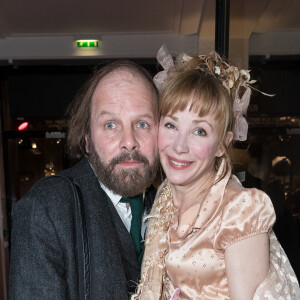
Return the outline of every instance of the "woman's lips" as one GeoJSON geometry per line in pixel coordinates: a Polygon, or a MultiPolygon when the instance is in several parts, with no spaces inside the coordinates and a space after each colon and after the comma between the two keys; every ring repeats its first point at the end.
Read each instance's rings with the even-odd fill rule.
{"type": "Polygon", "coordinates": [[[167,159],[168,157],[168,162],[171,167],[177,170],[182,170],[188,168],[192,163],[193,162],[182,160],[180,160],[173,157],[168,156],[167,159]]]}

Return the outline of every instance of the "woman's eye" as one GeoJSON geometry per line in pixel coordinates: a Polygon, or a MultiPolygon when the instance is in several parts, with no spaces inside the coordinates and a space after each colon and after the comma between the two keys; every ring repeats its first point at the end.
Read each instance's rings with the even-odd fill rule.
{"type": "Polygon", "coordinates": [[[197,135],[203,136],[206,135],[206,131],[202,129],[197,129],[193,132],[197,135]]]}
{"type": "Polygon", "coordinates": [[[166,123],[164,126],[167,128],[171,129],[175,129],[175,126],[171,123],[166,123]]]}
{"type": "Polygon", "coordinates": [[[139,122],[138,125],[139,128],[143,128],[144,129],[148,127],[149,125],[145,122],[139,122]]]}
{"type": "Polygon", "coordinates": [[[116,127],[117,126],[113,123],[111,122],[109,122],[105,124],[105,127],[109,129],[112,129],[116,127]]]}

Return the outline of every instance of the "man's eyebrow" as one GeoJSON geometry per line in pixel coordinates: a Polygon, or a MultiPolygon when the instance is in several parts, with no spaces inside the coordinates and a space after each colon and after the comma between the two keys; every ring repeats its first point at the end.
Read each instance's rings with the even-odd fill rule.
{"type": "Polygon", "coordinates": [[[137,118],[141,118],[144,119],[142,118],[154,119],[154,116],[152,115],[147,114],[143,114],[141,115],[137,115],[137,118]]]}
{"type": "Polygon", "coordinates": [[[115,118],[116,116],[116,114],[112,112],[104,110],[102,111],[101,112],[94,115],[95,120],[98,120],[105,117],[106,115],[106,117],[115,118]]]}
{"type": "Polygon", "coordinates": [[[104,111],[106,110],[102,111],[101,112],[98,116],[109,115],[115,115],[115,113],[108,111],[104,111]]]}
{"type": "MultiPolygon", "coordinates": [[[[98,116],[99,117],[101,117],[107,115],[113,116],[117,116],[118,115],[114,113],[109,111],[103,110],[103,112],[102,110],[98,116]]],[[[154,119],[154,116],[153,116],[149,114],[143,114],[139,115],[136,115],[136,119],[145,119],[143,118],[150,119],[154,119]]]]}

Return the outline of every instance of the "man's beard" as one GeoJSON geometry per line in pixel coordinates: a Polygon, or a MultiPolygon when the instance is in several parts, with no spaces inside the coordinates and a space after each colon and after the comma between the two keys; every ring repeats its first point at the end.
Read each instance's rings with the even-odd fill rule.
{"type": "Polygon", "coordinates": [[[124,197],[132,197],[143,193],[147,187],[149,187],[156,177],[159,164],[159,158],[158,153],[155,157],[154,162],[150,165],[149,161],[146,156],[136,151],[131,153],[125,152],[115,157],[107,164],[99,157],[91,140],[90,139],[89,148],[89,159],[100,182],[113,192],[124,197]],[[128,160],[133,160],[137,162],[141,162],[145,165],[142,171],[138,168],[122,169],[117,171],[114,167],[118,164],[128,160]]]}

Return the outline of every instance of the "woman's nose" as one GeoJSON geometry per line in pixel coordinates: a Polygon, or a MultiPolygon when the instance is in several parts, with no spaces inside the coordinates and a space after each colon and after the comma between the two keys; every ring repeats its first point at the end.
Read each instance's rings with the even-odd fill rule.
{"type": "Polygon", "coordinates": [[[187,137],[185,134],[181,134],[179,133],[173,143],[172,147],[175,152],[179,154],[182,153],[186,153],[188,152],[187,137]]]}

